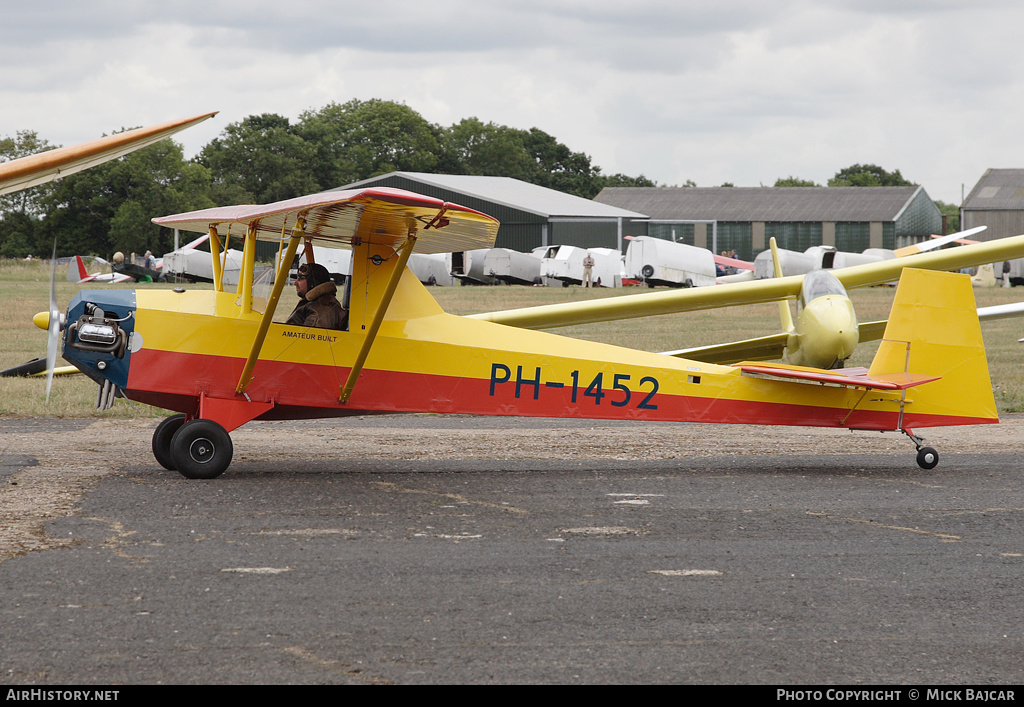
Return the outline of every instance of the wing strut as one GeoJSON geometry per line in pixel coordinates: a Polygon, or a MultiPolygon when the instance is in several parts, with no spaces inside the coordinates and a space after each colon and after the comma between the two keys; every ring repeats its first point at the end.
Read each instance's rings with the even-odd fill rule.
{"type": "Polygon", "coordinates": [[[242,301],[241,308],[241,314],[249,314],[252,310],[253,280],[255,261],[256,239],[257,227],[255,221],[248,228],[243,247],[243,262],[238,291],[242,301]]]}
{"type": "Polygon", "coordinates": [[[339,401],[343,404],[348,402],[357,379],[368,355],[378,330],[382,322],[407,263],[415,245],[417,238],[410,232],[405,243],[400,252],[398,262],[392,272],[379,305],[375,313],[347,380],[341,390],[339,401]]]}
{"type": "Polygon", "coordinates": [[[252,373],[266,336],[288,275],[288,271],[296,253],[298,244],[304,234],[305,224],[305,218],[300,216],[292,232],[285,255],[277,271],[273,288],[248,356],[236,388],[236,394],[243,394],[252,379],[252,373]]]}
{"type": "Polygon", "coordinates": [[[209,228],[209,239],[211,251],[214,285],[214,289],[219,292],[223,292],[222,266],[221,268],[220,253],[221,245],[216,226],[211,224],[209,228]]]}

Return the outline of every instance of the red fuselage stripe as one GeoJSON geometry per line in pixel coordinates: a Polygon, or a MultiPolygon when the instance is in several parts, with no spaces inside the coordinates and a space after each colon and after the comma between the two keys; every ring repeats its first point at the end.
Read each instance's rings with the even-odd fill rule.
{"type": "MultiPolygon", "coordinates": [[[[373,412],[424,412],[522,416],[832,427],[889,431],[898,428],[897,412],[864,411],[777,402],[751,401],[657,393],[647,399],[650,388],[636,390],[627,398],[623,391],[609,388],[589,392],[532,381],[495,382],[485,379],[372,369],[363,369],[348,405],[337,401],[349,368],[284,362],[259,361],[247,393],[252,401],[271,401],[290,412],[271,410],[260,418],[325,417],[373,412]]],[[[132,354],[127,393],[131,399],[192,414],[198,409],[199,395],[230,399],[245,361],[228,357],[142,349],[132,354]]],[[[906,428],[987,423],[996,420],[934,415],[915,415],[907,411],[902,422],[906,428]]]]}

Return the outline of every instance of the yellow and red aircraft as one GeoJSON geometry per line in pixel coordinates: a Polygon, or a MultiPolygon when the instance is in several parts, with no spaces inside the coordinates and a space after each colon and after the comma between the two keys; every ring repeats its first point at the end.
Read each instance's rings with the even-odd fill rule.
{"type": "MultiPolygon", "coordinates": [[[[109,290],[80,292],[67,310],[63,356],[100,384],[104,403],[118,391],[128,398],[178,412],[157,427],[152,444],[156,460],[190,478],[216,478],[230,465],[233,449],[229,432],[252,420],[315,418],[375,413],[424,412],[810,426],[905,432],[914,441],[920,466],[932,468],[938,453],[922,444],[914,429],[935,426],[998,422],[971,286],[966,276],[915,269],[903,272],[884,340],[870,368],[833,371],[801,366],[748,363],[724,366],[563,337],[445,313],[405,265],[412,252],[433,253],[491,247],[497,232],[497,220],[471,209],[398,189],[373,188],[322,193],[262,206],[223,207],[154,219],[160,225],[210,234],[215,290],[109,290]],[[274,314],[300,242],[309,258],[315,248],[351,248],[352,265],[347,294],[350,327],[345,332],[275,323],[274,314]],[[275,242],[279,256],[273,288],[265,299],[253,290],[256,240],[275,242]],[[232,236],[244,238],[242,280],[234,291],[224,290],[218,258],[232,236]]],[[[1024,237],[962,248],[956,267],[1024,255],[1024,237]]],[[[742,296],[768,300],[792,296],[791,290],[752,294],[750,282],[691,290],[721,293],[717,301],[742,296]]],[[[664,292],[615,299],[645,299],[655,310],[664,292]]],[[[938,265],[907,258],[903,262],[931,268],[938,265]]],[[[883,282],[899,276],[898,271],[881,275],[883,282]]],[[[775,289],[780,281],[762,281],[775,289]]]]}

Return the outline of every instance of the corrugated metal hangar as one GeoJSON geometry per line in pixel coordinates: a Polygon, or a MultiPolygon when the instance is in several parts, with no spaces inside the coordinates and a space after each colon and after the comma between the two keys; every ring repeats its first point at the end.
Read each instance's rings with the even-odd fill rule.
{"type": "Polygon", "coordinates": [[[341,187],[345,189],[373,186],[385,186],[404,189],[448,201],[483,212],[498,219],[500,224],[495,247],[528,252],[539,246],[568,245],[624,249],[624,222],[647,218],[642,214],[506,177],[431,174],[406,172],[392,172],[341,187]]]}
{"type": "Polygon", "coordinates": [[[984,225],[988,226],[988,230],[978,235],[980,239],[987,240],[1016,235],[1024,233],[1024,169],[988,169],[966,198],[961,208],[961,218],[962,228],[966,229],[984,225]]]}
{"type": "Polygon", "coordinates": [[[768,247],[768,239],[774,236],[781,248],[802,251],[811,246],[832,245],[841,251],[858,252],[870,247],[895,248],[941,233],[942,220],[940,211],[922,187],[822,187],[606,188],[592,201],[511,178],[502,177],[394,172],[340,187],[390,186],[425,194],[484,212],[501,221],[496,246],[526,252],[540,246],[557,245],[616,248],[624,252],[627,236],[649,235],[722,251],[736,250],[738,257],[749,260],[768,247]]]}
{"type": "Polygon", "coordinates": [[[842,251],[859,252],[867,248],[896,248],[942,232],[941,212],[921,186],[902,187],[701,187],[605,188],[595,199],[601,203],[643,213],[649,217],[648,222],[633,224],[638,229],[646,225],[646,233],[631,232],[626,235],[647,235],[675,240],[721,252],[736,249],[738,257],[749,260],[768,247],[769,238],[774,237],[781,248],[799,251],[818,245],[831,245],[842,251]]]}

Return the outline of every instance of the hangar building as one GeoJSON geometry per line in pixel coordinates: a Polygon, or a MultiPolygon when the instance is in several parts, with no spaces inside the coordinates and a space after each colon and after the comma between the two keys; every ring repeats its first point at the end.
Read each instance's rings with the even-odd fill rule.
{"type": "Polygon", "coordinates": [[[483,212],[498,219],[500,224],[495,246],[528,252],[540,246],[567,245],[624,249],[623,237],[630,232],[626,223],[646,216],[614,205],[605,204],[507,177],[432,174],[408,172],[393,172],[339,187],[343,189],[384,186],[404,189],[448,201],[483,212]]]}
{"type": "Polygon", "coordinates": [[[932,234],[940,234],[942,226],[941,212],[921,186],[901,187],[639,187],[616,187],[603,189],[595,199],[599,203],[645,214],[650,220],[629,222],[626,235],[651,235],[712,249],[718,252],[736,250],[739,258],[750,260],[768,247],[769,238],[774,237],[781,248],[799,251],[818,245],[832,245],[841,251],[860,252],[867,248],[894,248],[920,241],[932,234]]]}
{"type": "Polygon", "coordinates": [[[965,199],[961,209],[961,226],[964,230],[983,225],[988,226],[988,230],[978,235],[979,239],[990,240],[1024,233],[1024,169],[988,169],[965,199]]]}

